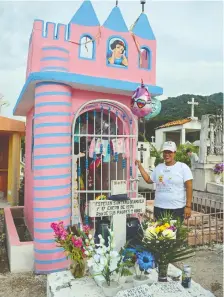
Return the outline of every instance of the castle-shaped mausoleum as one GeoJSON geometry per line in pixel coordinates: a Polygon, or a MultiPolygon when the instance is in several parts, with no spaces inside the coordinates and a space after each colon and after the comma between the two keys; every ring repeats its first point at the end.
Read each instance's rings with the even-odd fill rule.
{"type": "MultiPolygon", "coordinates": [[[[138,194],[135,160],[137,149],[138,132],[137,119],[132,113],[130,107],[131,97],[134,90],[143,82],[153,97],[162,95],[163,89],[156,85],[156,40],[146,14],[142,12],[129,31],[118,6],[114,7],[103,25],[100,24],[91,2],[86,0],[72,17],[68,25],[45,22],[41,20],[35,20],[30,38],[27,65],[26,80],[14,109],[14,115],[26,116],[25,195],[25,202],[24,211],[26,223],[33,238],[35,271],[39,273],[48,273],[64,269],[69,265],[62,249],[56,246],[50,224],[62,220],[65,225],[84,221],[96,224],[94,218],[88,218],[88,202],[102,194],[108,197],[111,193],[111,181],[127,180],[128,197],[135,198],[138,194]]],[[[154,113],[158,112],[158,100],[152,99],[154,113]]],[[[136,103],[141,108],[141,101],[136,103]]]]}

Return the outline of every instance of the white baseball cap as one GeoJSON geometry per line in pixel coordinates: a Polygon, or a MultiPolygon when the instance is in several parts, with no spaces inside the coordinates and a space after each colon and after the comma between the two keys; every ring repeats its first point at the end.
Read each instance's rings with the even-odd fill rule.
{"type": "Polygon", "coordinates": [[[166,142],[163,144],[162,151],[168,150],[166,151],[176,152],[177,148],[175,143],[171,141],[167,141],[169,142],[166,142]]]}

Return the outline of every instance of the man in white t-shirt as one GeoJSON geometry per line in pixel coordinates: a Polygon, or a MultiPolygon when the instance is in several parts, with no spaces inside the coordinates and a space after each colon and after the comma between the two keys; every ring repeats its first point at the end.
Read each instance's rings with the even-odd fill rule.
{"type": "Polygon", "coordinates": [[[164,163],[157,165],[153,171],[150,176],[146,172],[138,160],[136,162],[144,180],[148,183],[156,183],[155,199],[154,204],[154,215],[156,219],[157,219],[167,211],[168,211],[172,214],[174,218],[180,218],[181,220],[185,218],[189,218],[191,215],[192,189],[192,182],[193,178],[192,173],[189,167],[184,163],[175,161],[176,149],[176,143],[169,141],[164,143],[162,151],[163,153],[164,163]]]}

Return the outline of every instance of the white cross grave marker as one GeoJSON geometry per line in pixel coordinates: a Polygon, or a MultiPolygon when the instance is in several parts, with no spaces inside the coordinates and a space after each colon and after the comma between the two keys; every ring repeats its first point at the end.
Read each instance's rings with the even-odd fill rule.
{"type": "Polygon", "coordinates": [[[154,142],[155,137],[153,136],[151,136],[152,142],[153,144],[154,142]]]}
{"type": "Polygon", "coordinates": [[[190,101],[186,102],[190,105],[191,105],[191,117],[192,119],[195,118],[194,115],[194,106],[199,104],[199,103],[194,101],[194,98],[192,98],[192,101],[190,101]]]}
{"type": "MultiPolygon", "coordinates": [[[[146,207],[146,199],[142,197],[138,198],[132,198],[128,200],[121,201],[105,200],[93,200],[89,201],[89,217],[94,217],[113,216],[113,228],[114,234],[115,248],[118,252],[125,245],[126,241],[126,215],[133,214],[141,213],[145,213],[146,207]]],[[[127,184],[126,180],[117,180],[115,181],[111,181],[111,193],[127,194],[127,186],[125,187],[123,186],[127,184]]]]}

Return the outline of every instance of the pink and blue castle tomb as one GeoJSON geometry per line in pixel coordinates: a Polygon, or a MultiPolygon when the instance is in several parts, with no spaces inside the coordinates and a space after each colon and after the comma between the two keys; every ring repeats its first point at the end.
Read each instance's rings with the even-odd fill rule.
{"type": "MultiPolygon", "coordinates": [[[[34,268],[37,273],[48,273],[68,268],[68,262],[62,249],[56,246],[53,236],[53,232],[50,226],[52,222],[63,221],[65,225],[82,222],[89,223],[95,221],[88,217],[88,200],[97,199],[101,195],[111,196],[111,181],[127,180],[128,197],[135,198],[137,194],[136,169],[134,164],[137,148],[137,138],[138,134],[137,117],[133,115],[130,108],[131,96],[142,80],[152,97],[152,107],[151,118],[159,112],[160,104],[154,97],[162,94],[163,90],[156,85],[156,40],[146,15],[143,11],[130,31],[127,27],[118,6],[114,7],[104,24],[100,24],[90,1],[84,1],[67,26],[35,19],[29,45],[29,49],[27,65],[26,80],[14,110],[14,115],[26,116],[25,195],[25,202],[24,211],[26,223],[33,238],[34,248],[34,268]]],[[[144,108],[144,102],[140,98],[135,102],[139,108],[144,108]]]]}

